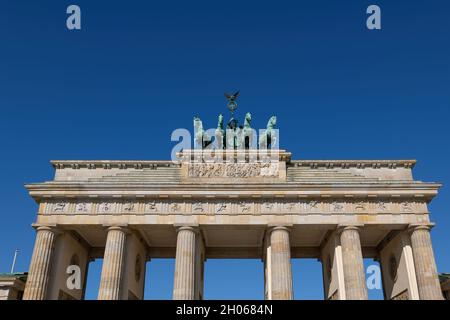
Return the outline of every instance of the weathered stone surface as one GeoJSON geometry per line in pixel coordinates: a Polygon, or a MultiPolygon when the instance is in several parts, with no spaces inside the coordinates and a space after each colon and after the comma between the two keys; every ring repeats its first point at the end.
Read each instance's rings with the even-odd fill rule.
{"type": "Polygon", "coordinates": [[[368,300],[368,295],[365,280],[365,275],[362,252],[361,247],[358,226],[343,226],[340,230],[340,240],[342,248],[343,271],[344,275],[345,291],[347,300],[368,300]]]}
{"type": "Polygon", "coordinates": [[[116,226],[108,228],[108,232],[104,257],[98,297],[98,300],[117,300],[121,299],[123,282],[124,261],[126,246],[126,239],[128,230],[122,227],[116,226]]]}
{"type": "Polygon", "coordinates": [[[415,271],[414,263],[409,234],[405,231],[398,231],[396,232],[391,232],[379,245],[379,260],[382,270],[383,288],[386,300],[387,299],[397,300],[407,298],[410,300],[419,300],[419,296],[415,271]]]}
{"type": "Polygon", "coordinates": [[[46,226],[42,226],[37,228],[36,240],[27,280],[23,300],[43,300],[47,299],[47,295],[48,287],[51,275],[51,268],[55,237],[56,237],[56,232],[54,228],[46,226]]]}
{"type": "Polygon", "coordinates": [[[430,225],[414,225],[410,227],[411,239],[411,243],[414,259],[415,268],[420,298],[422,300],[443,300],[443,297],[437,271],[430,235],[430,225]]]}
{"type": "Polygon", "coordinates": [[[197,300],[201,299],[203,292],[203,288],[199,286],[202,285],[203,269],[203,261],[201,251],[201,241],[198,228],[189,226],[183,226],[178,228],[177,233],[177,239],[176,258],[174,283],[173,298],[175,300],[197,300]]]}
{"type": "Polygon", "coordinates": [[[268,235],[268,242],[266,250],[266,290],[268,294],[267,298],[271,300],[293,300],[293,294],[292,272],[291,261],[291,250],[289,238],[289,228],[282,226],[269,228],[268,235]]]}
{"type": "MultiPolygon", "coordinates": [[[[331,267],[326,289],[326,299],[367,299],[362,269],[362,257],[378,258],[382,248],[388,247],[386,261],[394,251],[400,259],[409,258],[408,267],[400,260],[401,272],[409,272],[408,277],[392,283],[391,298],[418,298],[418,291],[423,290],[420,298],[438,298],[434,288],[435,282],[428,275],[434,262],[429,238],[420,232],[411,236],[411,244],[406,241],[389,242],[389,235],[403,231],[410,225],[430,224],[428,204],[438,192],[440,184],[415,181],[412,176],[413,160],[365,161],[339,160],[291,160],[291,154],[283,150],[265,155],[253,151],[225,150],[205,159],[205,151],[185,150],[180,156],[180,162],[162,161],[52,161],[56,171],[53,181],[27,185],[30,194],[39,204],[37,223],[42,226],[55,226],[75,237],[58,237],[58,241],[77,240],[77,250],[82,258],[105,258],[99,299],[119,299],[142,298],[143,278],[135,276],[144,270],[146,261],[152,258],[176,258],[174,299],[201,299],[203,295],[203,261],[208,258],[264,258],[266,277],[266,297],[270,299],[292,299],[292,283],[291,258],[321,258],[325,272],[331,267]],[[129,251],[127,234],[133,234],[133,250],[129,251]],[[275,227],[268,238],[266,232],[274,226],[289,226],[289,230],[275,227]],[[429,263],[422,265],[416,261],[423,256],[429,263]],[[362,226],[357,230],[351,227],[338,230],[338,226],[356,226],[362,226]],[[112,228],[108,231],[104,226],[128,226],[112,228]],[[414,281],[418,286],[414,294],[414,281]]],[[[53,277],[50,270],[53,238],[48,234],[40,236],[38,231],[35,252],[30,270],[32,276],[28,297],[48,299],[48,282],[54,296],[59,289],[67,297],[80,298],[83,294],[62,290],[64,277],[53,277]]]]}

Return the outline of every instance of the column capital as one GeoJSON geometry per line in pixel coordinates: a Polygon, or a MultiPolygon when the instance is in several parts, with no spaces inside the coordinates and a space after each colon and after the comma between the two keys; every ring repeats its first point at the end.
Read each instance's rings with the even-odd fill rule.
{"type": "Polygon", "coordinates": [[[48,231],[52,232],[56,235],[57,235],[63,232],[62,231],[56,224],[40,224],[36,223],[31,226],[37,231],[48,231]]]}
{"type": "Polygon", "coordinates": [[[174,226],[176,229],[177,234],[181,231],[182,231],[186,230],[191,231],[195,233],[199,233],[200,231],[198,224],[174,224],[174,226]]]}
{"type": "Polygon", "coordinates": [[[407,230],[410,234],[415,231],[420,230],[432,231],[430,230],[436,225],[433,223],[418,223],[416,224],[412,224],[408,225],[407,230]]]}
{"type": "Polygon", "coordinates": [[[268,227],[268,232],[271,233],[273,231],[279,230],[283,230],[288,232],[290,233],[293,226],[292,224],[269,224],[268,227]]]}
{"type": "Polygon", "coordinates": [[[130,231],[127,224],[121,224],[119,225],[106,225],[102,226],[105,227],[107,231],[110,231],[115,230],[124,232],[128,234],[130,231]]]}
{"type": "Polygon", "coordinates": [[[343,232],[343,231],[352,230],[360,231],[360,229],[365,225],[363,224],[339,224],[336,229],[338,233],[339,234],[343,232]]]}

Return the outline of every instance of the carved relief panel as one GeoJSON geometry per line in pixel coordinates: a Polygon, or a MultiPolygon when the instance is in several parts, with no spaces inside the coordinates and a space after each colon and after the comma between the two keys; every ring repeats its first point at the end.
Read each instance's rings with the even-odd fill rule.
{"type": "Polygon", "coordinates": [[[216,200],[212,201],[192,200],[186,201],[174,199],[170,200],[151,199],[138,201],[134,200],[127,200],[115,201],[107,200],[85,201],[81,199],[77,201],[51,201],[40,205],[41,214],[115,214],[171,214],[196,215],[209,214],[232,215],[298,215],[319,214],[328,215],[351,214],[422,214],[428,213],[426,202],[408,201],[374,201],[352,200],[313,200],[266,199],[250,200],[216,200]]]}

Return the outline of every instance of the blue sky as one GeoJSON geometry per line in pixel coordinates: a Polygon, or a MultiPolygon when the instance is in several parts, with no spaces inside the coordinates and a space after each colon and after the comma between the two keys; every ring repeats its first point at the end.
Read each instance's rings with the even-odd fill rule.
{"type": "MultiPolygon", "coordinates": [[[[450,224],[449,169],[450,32],[449,1],[330,1],[125,1],[2,1],[0,6],[0,141],[2,177],[0,184],[0,198],[2,205],[0,231],[0,273],[9,270],[15,248],[21,249],[16,271],[27,270],[34,242],[34,231],[30,226],[35,218],[37,207],[24,188],[24,183],[45,181],[52,178],[51,159],[169,159],[173,144],[169,136],[175,128],[191,128],[193,115],[200,115],[207,127],[215,127],[218,112],[226,112],[223,91],[241,90],[238,115],[241,119],[247,110],[253,113],[255,127],[262,128],[273,113],[278,116],[282,147],[291,151],[295,159],[418,159],[414,174],[417,180],[441,182],[445,185],[431,205],[432,219],[437,225],[432,234],[439,272],[450,272],[449,230],[450,224]],[[65,28],[66,9],[69,4],[78,4],[82,11],[82,31],[70,31],[65,28]],[[382,30],[370,31],[365,27],[366,9],[369,4],[378,4],[382,11],[382,30]]],[[[262,262],[254,261],[207,261],[205,298],[262,298],[262,262]]],[[[295,260],[294,265],[295,296],[299,298],[322,299],[320,264],[316,261],[295,260]]],[[[170,298],[174,262],[161,260],[148,263],[146,298],[170,298]]],[[[101,265],[100,260],[91,267],[88,297],[94,297],[101,265]]],[[[373,298],[380,297],[380,292],[370,292],[373,298]]]]}

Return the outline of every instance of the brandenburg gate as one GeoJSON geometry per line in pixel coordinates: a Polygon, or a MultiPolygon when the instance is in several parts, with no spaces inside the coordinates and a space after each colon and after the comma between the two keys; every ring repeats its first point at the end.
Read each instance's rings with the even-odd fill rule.
{"type": "MultiPolygon", "coordinates": [[[[173,298],[180,300],[203,299],[204,264],[207,259],[261,259],[265,277],[265,298],[269,300],[293,299],[291,258],[318,258],[322,264],[325,299],[352,300],[368,298],[363,259],[374,258],[380,262],[385,299],[442,299],[430,235],[432,226],[428,206],[441,185],[414,180],[412,173],[415,160],[293,160],[289,152],[278,149],[261,149],[261,143],[270,138],[269,127],[260,141],[260,148],[253,149],[243,142],[240,148],[236,148],[236,142],[220,136],[222,125],[219,120],[218,135],[223,146],[214,150],[207,149],[206,136],[196,118],[196,141],[201,143],[201,148],[181,150],[176,161],[51,161],[56,173],[52,181],[27,185],[30,194],[39,205],[35,227],[37,235],[23,299],[83,299],[89,262],[102,257],[103,261],[98,300],[143,299],[146,261],[159,258],[175,258],[173,298]],[[80,266],[82,288],[71,290],[67,288],[67,268],[72,265],[80,266]]],[[[240,130],[232,122],[227,129],[240,130]]]]}

